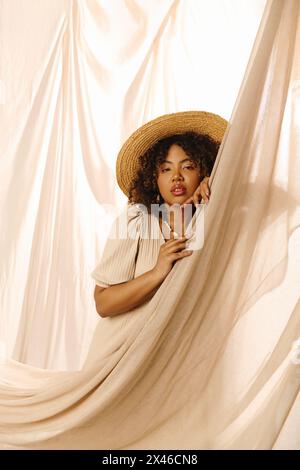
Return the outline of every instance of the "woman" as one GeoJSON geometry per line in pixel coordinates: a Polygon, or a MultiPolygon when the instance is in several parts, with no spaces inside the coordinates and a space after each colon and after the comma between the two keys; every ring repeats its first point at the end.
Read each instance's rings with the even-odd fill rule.
{"type": "MultiPolygon", "coordinates": [[[[205,178],[210,172],[227,124],[225,120],[211,113],[189,111],[162,116],[141,127],[124,143],[117,160],[117,181],[129,200],[125,211],[126,229],[138,236],[121,238],[108,237],[101,261],[92,274],[96,282],[95,297],[97,312],[106,318],[97,325],[84,364],[80,371],[52,371],[35,368],[11,360],[2,366],[0,449],[115,449],[135,446],[134,441],[145,434],[160,408],[159,422],[163,422],[170,409],[165,400],[160,401],[160,390],[156,390],[158,377],[165,368],[164,362],[157,357],[160,350],[157,341],[164,329],[158,320],[165,318],[155,303],[152,310],[145,308],[147,303],[156,300],[153,296],[177,260],[190,256],[184,252],[185,242],[174,238],[165,239],[161,230],[163,226],[152,210],[148,211],[152,203],[165,202],[168,209],[175,201],[180,205],[203,198],[208,187],[205,178]],[[143,414],[151,419],[145,424],[137,409],[142,402],[143,414]],[[183,192],[170,190],[179,183],[186,188],[183,192]],[[146,377],[142,377],[149,369],[151,374],[146,377]],[[206,141],[197,134],[208,136],[206,141]],[[216,144],[209,142],[210,137],[216,144]]],[[[175,383],[166,382],[159,382],[162,391],[175,383]]],[[[151,446],[160,446],[154,434],[151,446]]],[[[114,229],[122,219],[120,215],[113,224],[114,229]]],[[[185,386],[180,375],[180,387],[185,386]]],[[[162,341],[171,344],[165,336],[162,341]]],[[[167,351],[168,364],[172,365],[167,351]]],[[[186,399],[183,393],[178,399],[186,399]]]]}
{"type": "MultiPolygon", "coordinates": [[[[212,113],[197,111],[190,111],[164,115],[154,119],[135,131],[122,147],[117,160],[117,179],[121,188],[128,198],[126,212],[128,232],[138,235],[121,239],[109,237],[104,248],[102,259],[91,274],[96,282],[94,294],[96,309],[101,317],[111,317],[125,313],[150,300],[173,267],[176,261],[192,254],[192,250],[184,251],[188,243],[185,226],[188,221],[182,205],[193,203],[191,215],[194,216],[197,204],[201,199],[208,203],[210,190],[208,181],[227,123],[224,119],[212,113]],[[174,221],[176,211],[169,209],[175,206],[180,211],[181,219],[180,229],[175,232],[174,221]],[[164,205],[168,218],[168,222],[153,210],[154,205],[164,205]],[[143,239],[140,235],[147,226],[143,239]],[[166,225],[171,232],[166,233],[166,225]]],[[[114,234],[121,218],[117,218],[112,226],[114,234]]]]}

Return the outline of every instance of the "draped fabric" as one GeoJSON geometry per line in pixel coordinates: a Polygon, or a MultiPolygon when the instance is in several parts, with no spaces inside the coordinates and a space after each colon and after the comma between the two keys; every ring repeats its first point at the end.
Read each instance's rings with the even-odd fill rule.
{"type": "Polygon", "coordinates": [[[93,294],[94,284],[89,273],[101,258],[110,226],[118,211],[127,201],[116,182],[115,163],[121,145],[137,127],[161,114],[192,109],[215,112],[228,119],[235,102],[266,0],[114,0],[0,0],[0,153],[1,157],[0,230],[2,268],[0,272],[0,350],[8,357],[41,368],[68,370],[80,369],[84,362],[93,333],[99,321],[94,305],[93,294]]]}
{"type": "Polygon", "coordinates": [[[212,193],[209,204],[203,207],[204,245],[190,256],[177,262],[150,301],[119,317],[115,322],[107,317],[96,326],[85,364],[79,371],[54,371],[31,366],[9,359],[1,365],[0,414],[1,448],[48,449],[142,449],[263,449],[300,448],[299,434],[300,399],[299,340],[300,334],[300,249],[300,158],[300,4],[298,0],[268,0],[240,89],[210,180],[212,193]]]}

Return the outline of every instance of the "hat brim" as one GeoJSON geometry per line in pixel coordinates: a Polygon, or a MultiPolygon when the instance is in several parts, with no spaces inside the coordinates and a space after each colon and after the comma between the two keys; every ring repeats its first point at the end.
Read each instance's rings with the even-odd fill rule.
{"type": "Polygon", "coordinates": [[[126,196],[129,197],[129,190],[133,180],[139,168],[139,158],[152,146],[159,140],[165,137],[190,131],[208,135],[217,143],[221,142],[227,127],[228,123],[225,119],[218,115],[210,112],[202,111],[184,111],[160,116],[148,122],[137,129],[125,142],[119,152],[116,163],[116,177],[119,186],[126,196]]]}

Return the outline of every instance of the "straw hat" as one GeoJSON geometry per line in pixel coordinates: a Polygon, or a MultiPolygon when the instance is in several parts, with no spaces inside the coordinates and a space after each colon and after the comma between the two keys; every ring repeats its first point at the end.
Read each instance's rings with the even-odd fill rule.
{"type": "Polygon", "coordinates": [[[228,122],[220,116],[211,112],[199,111],[184,111],[160,116],[148,122],[137,129],[125,142],[119,152],[116,163],[116,176],[118,184],[125,195],[129,198],[129,190],[133,180],[135,177],[139,168],[139,158],[153,145],[162,138],[190,131],[209,135],[212,139],[218,143],[222,141],[228,122]]]}

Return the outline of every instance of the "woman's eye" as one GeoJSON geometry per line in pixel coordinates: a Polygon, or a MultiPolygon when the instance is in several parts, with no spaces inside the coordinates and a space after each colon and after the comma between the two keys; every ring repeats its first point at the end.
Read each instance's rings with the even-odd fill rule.
{"type": "MultiPolygon", "coordinates": [[[[194,166],[192,165],[187,165],[189,166],[185,166],[184,169],[194,169],[194,166]]],[[[169,168],[163,168],[165,169],[161,169],[161,172],[165,173],[163,172],[168,171],[171,169],[169,168]]]]}

